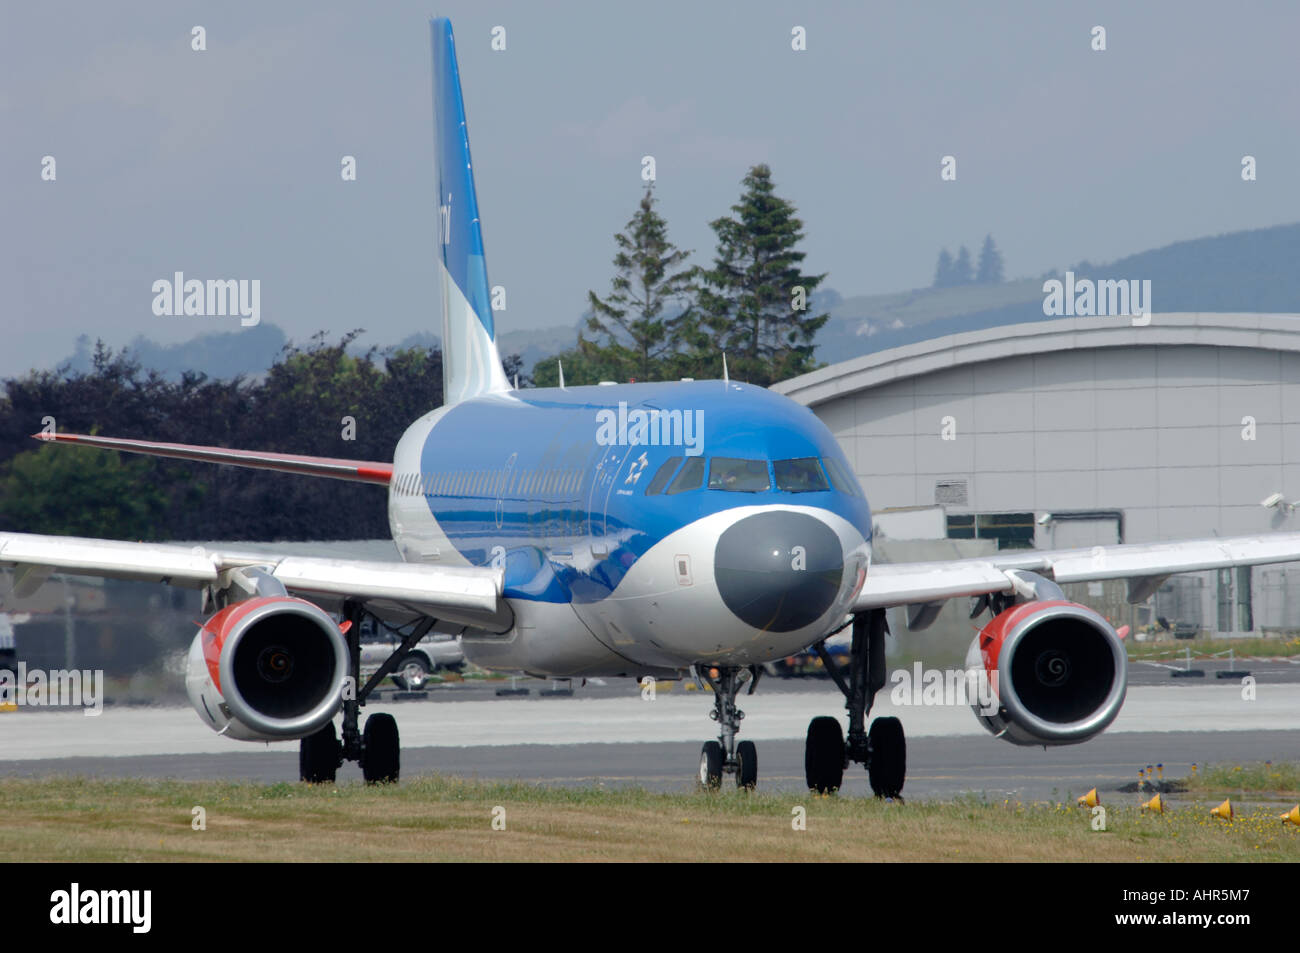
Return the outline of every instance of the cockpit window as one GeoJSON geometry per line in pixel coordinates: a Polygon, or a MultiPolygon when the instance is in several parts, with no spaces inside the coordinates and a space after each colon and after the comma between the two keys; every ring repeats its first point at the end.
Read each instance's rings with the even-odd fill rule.
{"type": "Polygon", "coordinates": [[[655,495],[661,493],[681,461],[683,457],[673,457],[663,463],[647,486],[645,495],[655,495]]]}
{"type": "Polygon", "coordinates": [[[711,459],[708,488],[737,492],[761,492],[770,488],[767,461],[719,457],[711,459]]]}
{"type": "Polygon", "coordinates": [[[704,458],[700,456],[689,457],[666,492],[671,495],[699,488],[702,484],[704,471],[704,458]]]}
{"type": "Polygon", "coordinates": [[[856,497],[861,495],[858,483],[855,477],[851,474],[846,473],[844,468],[838,461],[831,457],[827,457],[823,461],[832,484],[836,490],[856,497]]]}
{"type": "Polygon", "coordinates": [[[775,461],[774,466],[775,479],[778,490],[797,493],[829,490],[829,486],[816,457],[809,457],[775,461]]]}

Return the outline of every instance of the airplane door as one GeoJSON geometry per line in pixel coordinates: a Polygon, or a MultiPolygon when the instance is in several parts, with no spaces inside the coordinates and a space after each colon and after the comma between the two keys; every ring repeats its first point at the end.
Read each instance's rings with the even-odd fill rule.
{"type": "Polygon", "coordinates": [[[518,458],[518,452],[511,454],[497,480],[495,507],[495,524],[498,531],[503,527],[504,496],[508,492],[509,484],[513,469],[518,458]]]}
{"type": "Polygon", "coordinates": [[[600,556],[607,555],[609,551],[607,516],[608,502],[622,466],[628,455],[629,447],[623,446],[608,446],[599,461],[592,482],[587,505],[589,525],[588,531],[592,541],[593,555],[600,556]]]}

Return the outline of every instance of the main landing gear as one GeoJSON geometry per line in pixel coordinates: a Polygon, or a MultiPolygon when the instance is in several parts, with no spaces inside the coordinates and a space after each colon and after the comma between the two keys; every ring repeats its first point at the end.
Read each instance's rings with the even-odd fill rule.
{"type": "Polygon", "coordinates": [[[761,672],[757,666],[742,668],[732,666],[701,670],[699,674],[714,691],[714,708],[709,716],[720,725],[719,740],[706,742],[702,748],[699,769],[699,781],[702,787],[711,790],[720,789],[723,773],[735,775],[738,788],[753,789],[757,781],[757,764],[756,749],[753,742],[736,742],[736,735],[745,713],[736,707],[735,700],[740,689],[748,682],[750,695],[756,689],[761,672]]]}
{"type": "Polygon", "coordinates": [[[826,669],[845,696],[850,719],[847,743],[838,718],[816,717],[809,724],[805,749],[805,771],[808,787],[818,793],[827,793],[841,788],[845,769],[851,761],[866,765],[872,791],[878,797],[900,799],[906,772],[906,744],[901,722],[895,717],[880,717],[873,720],[868,732],[865,725],[875,694],[886,684],[885,639],[887,628],[884,609],[876,609],[854,616],[851,653],[847,682],[820,641],[814,647],[826,669]]]}
{"type": "Polygon", "coordinates": [[[360,603],[349,600],[343,606],[343,618],[350,623],[345,634],[349,651],[349,669],[353,691],[344,691],[342,741],[338,737],[332,720],[316,733],[300,740],[300,777],[306,783],[334,783],[338,769],[345,760],[358,761],[367,783],[389,783],[398,781],[400,766],[400,741],[396,721],[391,714],[378,713],[368,717],[361,732],[359,713],[373,689],[397,668],[398,663],[435,624],[432,618],[421,619],[364,685],[358,689],[360,666],[360,624],[366,612],[360,603]]]}

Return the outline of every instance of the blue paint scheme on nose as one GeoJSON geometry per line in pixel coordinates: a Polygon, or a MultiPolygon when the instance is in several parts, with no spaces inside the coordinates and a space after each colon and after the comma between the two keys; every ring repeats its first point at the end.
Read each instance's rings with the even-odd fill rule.
{"type": "MultiPolygon", "coordinates": [[[[472,565],[487,565],[496,546],[505,553],[506,596],[536,601],[588,603],[608,598],[637,560],[668,535],[715,513],[736,508],[801,506],[824,510],[844,519],[870,541],[872,520],[865,496],[831,487],[811,492],[788,492],[773,484],[759,493],[709,489],[707,468],[700,484],[685,492],[646,492],[659,468],[670,460],[684,460],[694,448],[707,463],[718,456],[767,462],[812,457],[835,461],[843,474],[854,472],[834,436],[811,411],[774,392],[748,385],[711,381],[527,390],[468,400],[450,408],[429,433],[420,455],[429,509],[452,544],[472,565]],[[696,447],[658,444],[611,445],[601,442],[600,415],[620,412],[653,410],[699,421],[696,447]]],[[[820,586],[811,578],[843,567],[835,533],[819,523],[820,530],[835,538],[834,561],[818,564],[810,557],[804,584],[792,578],[795,596],[811,607],[820,600],[820,586]]],[[[790,607],[775,610],[775,625],[793,624],[803,613],[790,607]]]]}

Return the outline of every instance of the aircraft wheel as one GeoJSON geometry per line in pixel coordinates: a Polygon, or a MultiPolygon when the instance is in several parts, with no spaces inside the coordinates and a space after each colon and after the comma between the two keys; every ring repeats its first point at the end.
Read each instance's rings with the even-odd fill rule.
{"type": "Polygon", "coordinates": [[[721,785],[722,771],[724,759],[721,744],[716,741],[705,742],[702,748],[699,766],[699,781],[702,787],[708,790],[718,790],[721,785]]]}
{"type": "Polygon", "coordinates": [[[332,720],[315,733],[301,739],[299,761],[301,781],[308,783],[334,783],[340,760],[340,747],[332,720]]]}
{"type": "Polygon", "coordinates": [[[906,771],[906,741],[901,723],[897,717],[879,717],[872,722],[868,734],[868,741],[871,754],[868,769],[870,785],[876,797],[900,798],[906,771]]]}
{"type": "Polygon", "coordinates": [[[743,790],[752,790],[756,787],[758,771],[758,764],[755,744],[750,741],[742,741],[737,746],[737,787],[743,790]]]}
{"type": "Polygon", "coordinates": [[[814,792],[822,794],[838,790],[842,786],[845,750],[842,729],[838,718],[823,716],[811,720],[807,733],[805,749],[805,770],[807,785],[814,792]]]}
{"type": "Polygon", "coordinates": [[[406,691],[419,691],[424,688],[430,673],[428,664],[421,658],[417,656],[410,656],[404,660],[396,673],[392,675],[392,679],[399,689],[406,691]]]}
{"type": "Polygon", "coordinates": [[[392,783],[398,780],[400,761],[400,745],[397,723],[391,714],[380,713],[368,717],[363,732],[363,749],[361,763],[364,779],[370,783],[392,783]]]}

